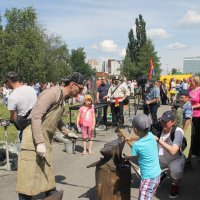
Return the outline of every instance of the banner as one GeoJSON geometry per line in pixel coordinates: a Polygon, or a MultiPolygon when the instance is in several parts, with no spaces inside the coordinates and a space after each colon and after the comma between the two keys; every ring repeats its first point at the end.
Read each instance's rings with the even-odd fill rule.
{"type": "Polygon", "coordinates": [[[150,79],[148,80],[152,79],[153,76],[155,76],[155,73],[153,65],[152,58],[150,58],[150,66],[148,79],[150,79]]]}

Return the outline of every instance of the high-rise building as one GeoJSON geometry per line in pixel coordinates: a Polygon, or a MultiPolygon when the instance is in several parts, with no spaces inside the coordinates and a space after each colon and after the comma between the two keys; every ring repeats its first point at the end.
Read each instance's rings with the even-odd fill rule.
{"type": "Polygon", "coordinates": [[[108,73],[112,74],[113,75],[120,75],[120,70],[122,62],[123,61],[112,59],[108,59],[108,73]]]}
{"type": "Polygon", "coordinates": [[[122,61],[121,60],[109,59],[105,61],[102,62],[102,64],[99,64],[96,60],[92,59],[88,60],[88,65],[89,63],[94,70],[95,68],[97,72],[104,72],[108,73],[112,75],[120,75],[120,71],[122,63],[122,61]]]}
{"type": "Polygon", "coordinates": [[[101,72],[102,70],[102,65],[98,63],[95,59],[92,59],[88,60],[88,65],[89,63],[92,68],[93,70],[94,68],[97,72],[101,72]]]}
{"type": "Polygon", "coordinates": [[[198,57],[188,57],[184,58],[183,65],[183,73],[188,74],[199,74],[200,72],[200,56],[196,56],[198,57]]]}

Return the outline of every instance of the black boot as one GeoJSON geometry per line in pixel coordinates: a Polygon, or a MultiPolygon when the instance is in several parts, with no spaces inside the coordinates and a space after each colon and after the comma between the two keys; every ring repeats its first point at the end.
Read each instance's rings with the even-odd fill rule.
{"type": "Polygon", "coordinates": [[[47,197],[57,192],[56,188],[55,187],[50,190],[45,192],[46,197],[47,197]]]}
{"type": "Polygon", "coordinates": [[[32,196],[27,195],[20,193],[18,194],[19,200],[31,200],[32,198],[32,196]]]}

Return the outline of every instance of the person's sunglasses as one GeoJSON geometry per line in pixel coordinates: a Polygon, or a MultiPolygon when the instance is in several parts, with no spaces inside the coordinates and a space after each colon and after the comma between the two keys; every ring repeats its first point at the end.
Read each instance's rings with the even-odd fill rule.
{"type": "Polygon", "coordinates": [[[83,86],[78,84],[74,82],[74,83],[79,89],[80,90],[84,89],[83,88],[83,86]]]}

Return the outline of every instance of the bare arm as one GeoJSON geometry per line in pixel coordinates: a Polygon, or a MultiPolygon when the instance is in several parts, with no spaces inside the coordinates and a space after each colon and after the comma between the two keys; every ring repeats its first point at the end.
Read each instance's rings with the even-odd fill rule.
{"type": "Polygon", "coordinates": [[[12,110],[10,110],[10,120],[12,121],[16,120],[17,116],[17,115],[16,111],[12,110]]]}
{"type": "Polygon", "coordinates": [[[192,108],[196,110],[196,109],[200,109],[200,104],[196,104],[198,105],[194,105],[192,108]]]}
{"type": "Polygon", "coordinates": [[[99,103],[99,91],[98,93],[97,91],[96,96],[97,103],[99,103]]]}
{"type": "Polygon", "coordinates": [[[92,125],[94,131],[95,128],[96,120],[95,112],[93,112],[93,127],[92,125]]]}
{"type": "Polygon", "coordinates": [[[78,126],[79,126],[80,114],[81,116],[80,111],[77,116],[77,123],[76,121],[77,125],[78,126]]]}
{"type": "Polygon", "coordinates": [[[160,139],[156,136],[155,137],[156,141],[164,148],[172,155],[174,155],[179,151],[180,147],[176,144],[170,145],[168,144],[164,141],[160,139]]]}
{"type": "Polygon", "coordinates": [[[70,131],[65,125],[63,121],[61,120],[60,120],[57,126],[57,127],[63,135],[66,135],[64,136],[68,135],[68,134],[70,131]]]}
{"type": "Polygon", "coordinates": [[[152,104],[160,101],[160,98],[155,98],[149,101],[146,101],[147,104],[152,104]]]}

